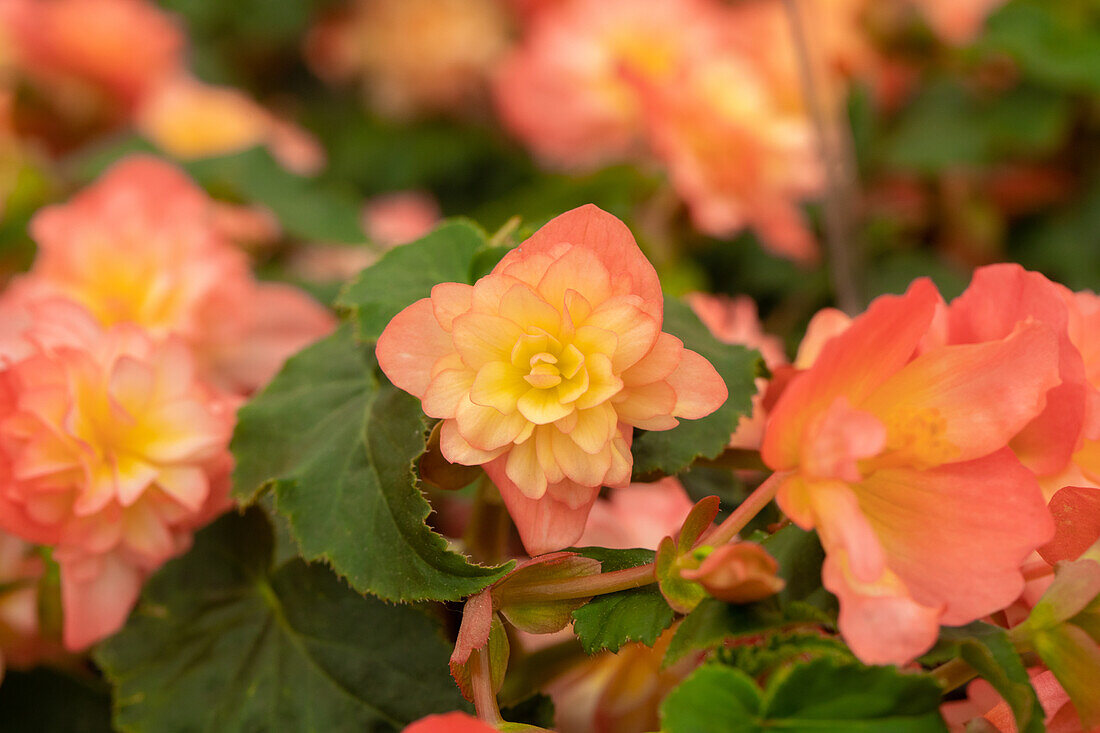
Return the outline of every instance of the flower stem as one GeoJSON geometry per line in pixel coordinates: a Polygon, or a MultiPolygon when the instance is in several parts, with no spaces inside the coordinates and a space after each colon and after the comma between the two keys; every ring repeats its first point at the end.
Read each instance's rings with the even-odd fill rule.
{"type": "Polygon", "coordinates": [[[473,651],[473,663],[470,669],[472,690],[477,717],[494,726],[503,722],[494,691],[491,672],[490,657],[486,649],[473,651]]]}
{"type": "Polygon", "coordinates": [[[787,478],[787,473],[775,473],[758,486],[718,527],[702,535],[695,545],[709,545],[716,546],[728,543],[761,511],[773,500],[781,484],[787,478]]]}
{"type": "Polygon", "coordinates": [[[503,586],[498,593],[494,592],[494,602],[499,606],[534,603],[540,603],[583,598],[636,588],[656,582],[655,565],[651,563],[626,569],[593,575],[571,578],[550,579],[536,584],[524,585],[513,590],[503,586]]]}
{"type": "Polygon", "coordinates": [[[784,0],[793,38],[805,101],[816,131],[826,182],[824,206],[825,242],[829,260],[829,271],[839,308],[852,316],[862,309],[863,301],[856,275],[857,270],[853,218],[853,202],[855,198],[856,185],[851,142],[846,120],[839,111],[831,108],[827,79],[822,79],[814,72],[823,65],[816,63],[799,0],[784,0]]]}
{"type": "Polygon", "coordinates": [[[943,687],[945,692],[949,692],[963,685],[978,676],[977,671],[961,658],[955,658],[933,669],[928,673],[943,687]]]}

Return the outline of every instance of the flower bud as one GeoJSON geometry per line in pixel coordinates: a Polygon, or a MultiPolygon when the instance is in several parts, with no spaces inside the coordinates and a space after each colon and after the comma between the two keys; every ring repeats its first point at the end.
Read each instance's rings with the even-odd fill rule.
{"type": "Polygon", "coordinates": [[[709,553],[697,568],[680,572],[683,578],[700,583],[712,597],[731,603],[749,603],[764,599],[782,590],[786,582],[776,576],[779,564],[759,545],[749,541],[720,546],[709,553]]]}

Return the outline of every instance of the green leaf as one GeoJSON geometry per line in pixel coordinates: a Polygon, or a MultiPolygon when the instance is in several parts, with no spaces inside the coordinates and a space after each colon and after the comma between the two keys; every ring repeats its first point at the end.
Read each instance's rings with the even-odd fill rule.
{"type": "Polygon", "coordinates": [[[259,730],[348,732],[397,730],[424,715],[466,707],[447,672],[448,647],[437,624],[418,608],[392,605],[353,592],[326,568],[297,559],[272,567],[272,529],[262,511],[253,508],[243,515],[229,514],[198,534],[191,552],[166,564],[147,584],[140,603],[123,630],[100,646],[95,657],[115,687],[115,725],[127,732],[170,733],[201,730],[228,733],[259,730]]]}
{"type": "Polygon", "coordinates": [[[1015,0],[1006,4],[990,17],[978,47],[991,55],[1007,55],[1015,61],[1025,76],[1056,89],[1094,94],[1100,91],[1100,11],[1094,2],[1048,2],[1044,0],[1015,0]]]}
{"type": "Polygon", "coordinates": [[[756,394],[755,380],[761,361],[758,353],[742,346],[725,344],[715,339],[687,305],[677,300],[666,298],[663,329],[681,339],[686,347],[699,353],[709,360],[726,382],[729,393],[726,403],[710,415],[698,420],[682,420],[676,428],[666,431],[649,431],[636,436],[633,446],[635,480],[643,480],[661,475],[673,475],[685,469],[698,458],[715,458],[724,450],[741,417],[752,410],[751,398],[756,394]]]}
{"type": "Polygon", "coordinates": [[[336,301],[337,307],[349,313],[357,324],[359,338],[364,341],[375,341],[393,317],[407,306],[430,295],[432,287],[443,282],[470,283],[475,254],[487,246],[484,232],[470,221],[453,220],[445,223],[423,238],[387,252],[378,262],[363,270],[344,290],[336,301]]]}
{"type": "Polygon", "coordinates": [[[782,609],[794,602],[800,602],[818,609],[835,619],[838,601],[821,584],[821,567],[824,561],[825,553],[815,532],[803,530],[792,524],[761,540],[760,543],[779,564],[779,576],[786,580],[786,586],[776,597],[782,609]]]}
{"type": "Polygon", "coordinates": [[[68,733],[112,733],[110,688],[100,679],[75,677],[60,671],[39,667],[28,671],[7,670],[0,686],[0,719],[3,730],[9,733],[41,733],[53,731],[68,733]]]}
{"type": "Polygon", "coordinates": [[[227,191],[248,202],[263,204],[272,211],[288,234],[310,241],[356,244],[366,240],[360,221],[361,202],[353,190],[344,188],[327,181],[302,177],[289,172],[273,159],[266,149],[256,148],[238,154],[189,162],[184,166],[203,186],[212,191],[227,191]]]}
{"type": "Polygon", "coordinates": [[[486,567],[470,564],[465,557],[448,550],[446,540],[429,528],[425,521],[431,510],[418,485],[413,463],[425,449],[426,426],[417,400],[391,386],[376,374],[372,349],[355,344],[348,325],[289,360],[271,384],[240,411],[232,446],[237,463],[234,474],[235,496],[244,503],[254,501],[263,490],[274,490],[278,511],[287,517],[304,558],[326,561],[358,590],[393,600],[457,600],[478,591],[504,576],[510,566],[486,567]]]}
{"type": "Polygon", "coordinates": [[[1017,729],[1021,733],[1042,733],[1045,729],[1043,722],[1044,714],[1027,672],[1005,630],[983,622],[975,622],[963,627],[945,628],[941,631],[939,646],[946,645],[978,672],[981,677],[988,681],[1009,705],[1015,717],[1017,729]]]}
{"type": "MultiPolygon", "coordinates": [[[[616,652],[627,642],[641,642],[651,647],[663,631],[671,625],[674,615],[655,583],[643,587],[599,596],[573,612],[574,632],[580,640],[585,652],[590,655],[604,649],[616,652]]],[[[639,549],[619,550],[592,547],[579,549],[580,554],[600,560],[602,572],[610,572],[646,564],[653,561],[653,551],[639,549]]]]}
{"type": "MultiPolygon", "coordinates": [[[[264,148],[256,148],[226,156],[174,162],[215,196],[262,204],[270,209],[286,232],[303,240],[353,244],[366,242],[366,236],[360,224],[361,201],[354,191],[329,181],[302,177],[285,170],[264,148]]],[[[125,155],[136,153],[147,153],[164,156],[153,144],[136,135],[82,153],[72,163],[76,177],[88,181],[98,176],[125,155]]]]}
{"type": "Polygon", "coordinates": [[[868,667],[823,658],[782,670],[771,677],[763,694],[748,675],[737,669],[715,665],[704,666],[695,672],[668,696],[662,706],[662,730],[668,733],[761,733],[774,730],[803,732],[842,731],[856,733],[944,733],[946,728],[939,713],[940,688],[929,676],[903,674],[890,667],[868,667]]]}
{"type": "Polygon", "coordinates": [[[890,167],[925,173],[935,173],[946,168],[988,164],[1010,156],[1041,155],[1051,153],[1067,136],[1070,120],[1070,105],[1065,97],[1040,88],[1025,86],[1018,87],[992,99],[980,99],[956,80],[941,80],[928,85],[903,113],[897,126],[884,142],[883,158],[890,167]]]}

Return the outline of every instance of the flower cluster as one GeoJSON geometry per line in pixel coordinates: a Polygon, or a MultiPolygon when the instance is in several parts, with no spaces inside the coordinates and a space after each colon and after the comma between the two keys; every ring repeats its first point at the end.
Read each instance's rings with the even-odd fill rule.
{"type": "Polygon", "coordinates": [[[123,161],[69,202],[43,209],[30,224],[40,250],[31,271],[14,279],[0,299],[0,527],[27,541],[48,546],[60,569],[65,645],[77,650],[113,632],[123,623],[148,573],[189,545],[191,532],[228,508],[228,478],[232,463],[227,446],[239,401],[269,380],[287,356],[329,330],[332,321],[325,311],[289,286],[256,283],[242,254],[219,234],[213,202],[176,169],[153,158],[137,157],[123,161]]]}
{"type": "Polygon", "coordinates": [[[24,114],[37,115],[48,109],[48,116],[28,122],[54,146],[67,147],[96,132],[130,125],[167,153],[183,159],[208,157],[266,145],[287,169],[303,173],[315,172],[323,163],[323,151],[306,133],[280,120],[238,90],[212,86],[193,78],[185,68],[186,39],[178,21],[145,0],[1,0],[0,5],[0,40],[10,44],[12,75],[31,89],[38,100],[24,114]]]}

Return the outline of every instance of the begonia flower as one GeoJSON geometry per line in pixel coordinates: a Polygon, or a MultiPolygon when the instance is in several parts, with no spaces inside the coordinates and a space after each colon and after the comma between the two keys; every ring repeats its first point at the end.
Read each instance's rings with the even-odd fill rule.
{"type": "Polygon", "coordinates": [[[712,413],[728,396],[723,380],[705,359],[662,331],[663,303],[658,277],[621,221],[590,204],[557,217],[505,257],[490,274],[473,285],[444,283],[394,317],[377,342],[379,366],[396,386],[420,398],[427,415],[442,419],[440,445],[443,456],[453,463],[483,466],[500,491],[528,551],[535,555],[569,546],[581,536],[586,518],[601,486],[622,487],[630,483],[632,427],[661,431],[676,426],[678,417],[693,419],[712,413]]]}
{"type": "Polygon", "coordinates": [[[784,104],[761,71],[747,59],[731,57],[686,66],[661,85],[642,81],[639,91],[646,104],[646,120],[653,149],[660,160],[667,166],[673,187],[686,202],[694,225],[701,231],[717,237],[729,237],[746,228],[752,228],[765,247],[777,254],[804,263],[814,262],[819,254],[817,244],[797,202],[820,194],[825,179],[812,126],[801,105],[784,104]]]}
{"type": "Polygon", "coordinates": [[[218,396],[198,380],[195,363],[187,347],[175,337],[157,341],[129,322],[104,330],[85,309],[67,300],[23,302],[4,300],[4,320],[26,325],[21,334],[5,333],[0,350],[0,527],[29,541],[54,546],[53,557],[60,564],[65,646],[78,650],[120,628],[150,571],[189,546],[191,532],[228,507],[229,438],[234,420],[235,403],[218,396]]]}
{"type": "MultiPolygon", "coordinates": [[[[965,733],[969,722],[976,718],[983,718],[999,733],[1017,733],[1016,721],[1011,707],[985,679],[976,679],[967,686],[967,699],[945,703],[941,709],[951,733],[965,733]]],[[[1030,681],[1037,695],[1044,714],[1044,723],[1048,733],[1091,733],[1082,726],[1072,702],[1051,671],[1041,668],[1028,669],[1030,681]]]]}
{"type": "Polygon", "coordinates": [[[557,729],[574,733],[641,733],[658,730],[660,726],[659,706],[668,693],[699,665],[702,655],[690,655],[670,665],[663,664],[675,627],[664,632],[651,647],[641,643],[625,644],[617,653],[603,652],[586,659],[550,681],[544,689],[555,703],[557,729]]]}
{"type": "Polygon", "coordinates": [[[642,4],[634,0],[566,0],[533,12],[521,45],[504,59],[495,81],[494,99],[504,125],[549,165],[567,169],[588,168],[637,156],[644,148],[643,108],[631,78],[663,82],[681,66],[685,57],[721,53],[725,43],[726,18],[721,4],[710,0],[650,0],[642,4]]]}
{"type": "Polygon", "coordinates": [[[306,57],[319,77],[336,82],[361,80],[364,95],[373,110],[387,117],[401,119],[430,112],[459,112],[478,103],[484,95],[489,73],[507,46],[508,16],[499,0],[357,0],[321,21],[307,36],[306,57]]]}
{"type": "Polygon", "coordinates": [[[595,546],[617,549],[642,548],[656,550],[663,538],[677,533],[694,504],[676,477],[666,477],[652,483],[634,483],[626,487],[608,490],[606,498],[598,498],[592,508],[582,535],[577,541],[577,546],[595,546]]]}
{"type": "Polygon", "coordinates": [[[303,130],[276,117],[242,92],[232,88],[208,85],[182,73],[162,82],[144,101],[136,113],[134,127],[164,151],[176,158],[187,160],[222,156],[265,145],[277,161],[288,170],[301,175],[313,175],[323,167],[325,160],[324,152],[319,143],[303,130]]]}
{"type": "Polygon", "coordinates": [[[0,0],[0,23],[13,47],[14,64],[21,73],[52,92],[62,106],[85,105],[99,96],[128,112],[168,74],[182,67],[184,35],[177,23],[153,4],[142,0],[0,0]]]}
{"type": "Polygon", "coordinates": [[[839,630],[855,654],[866,663],[905,663],[933,646],[941,624],[961,625],[1010,605],[1025,586],[1020,566],[1031,553],[1051,538],[1054,526],[1035,477],[1008,448],[1009,442],[1047,407],[1047,393],[1059,384],[1059,336],[1046,324],[1026,318],[1001,338],[970,344],[934,346],[916,355],[942,301],[932,283],[917,280],[903,296],[881,296],[842,333],[826,342],[812,367],[792,380],[772,412],[762,448],[763,461],[780,474],[777,502],[798,526],[817,529],[827,553],[822,581],[840,600],[839,630]]]}
{"type": "MultiPolygon", "coordinates": [[[[1068,302],[1072,295],[1066,288],[1049,280],[1039,273],[1028,271],[1016,264],[1006,263],[977,268],[968,288],[937,316],[923,348],[931,348],[939,344],[972,344],[996,341],[1009,336],[1022,321],[1029,319],[1046,324],[1058,338],[1057,368],[1060,382],[1047,395],[1045,409],[1012,438],[1010,446],[1025,465],[1040,477],[1058,475],[1064,471],[1081,442],[1091,407],[1097,400],[1096,390],[1088,382],[1082,355],[1071,338],[1070,325],[1072,314],[1068,302]]],[[[1064,485],[1055,479],[1056,489],[1064,485]]]]}
{"type": "Polygon", "coordinates": [[[223,237],[211,199],[176,168],[149,156],[133,156],[115,165],[96,182],[67,203],[43,208],[33,219],[29,228],[39,248],[32,270],[11,285],[20,298],[65,297],[82,304],[105,326],[129,322],[156,337],[172,335],[182,338],[197,355],[205,379],[232,392],[248,393],[269,381],[287,357],[333,328],[331,315],[304,294],[287,285],[257,282],[249,269],[246,257],[223,237]]]}

